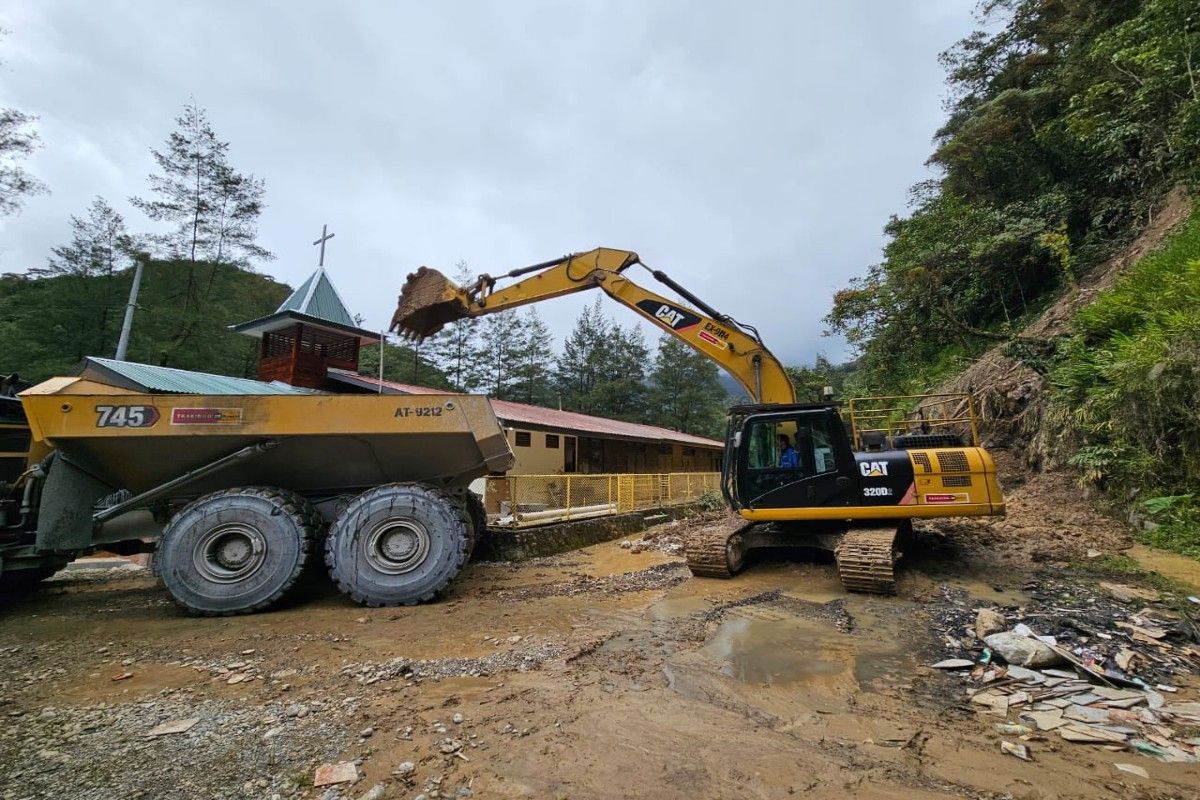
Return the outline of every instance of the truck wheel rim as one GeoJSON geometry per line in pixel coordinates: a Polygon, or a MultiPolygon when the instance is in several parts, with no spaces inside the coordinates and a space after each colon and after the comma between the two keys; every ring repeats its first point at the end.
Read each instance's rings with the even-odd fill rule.
{"type": "Polygon", "coordinates": [[[430,548],[430,537],[424,525],[411,520],[399,520],[393,519],[381,523],[375,526],[368,535],[365,542],[365,552],[368,562],[378,571],[388,574],[403,574],[417,568],[428,556],[430,548]]]}
{"type": "Polygon", "coordinates": [[[266,539],[256,527],[242,523],[226,523],[213,528],[203,535],[194,549],[193,558],[197,571],[210,580],[220,583],[232,583],[242,580],[257,570],[266,558],[266,539]]]}

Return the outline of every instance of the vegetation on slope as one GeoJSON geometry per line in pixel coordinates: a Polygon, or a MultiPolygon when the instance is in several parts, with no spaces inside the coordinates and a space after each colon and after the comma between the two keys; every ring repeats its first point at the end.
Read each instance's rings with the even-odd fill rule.
{"type": "Polygon", "coordinates": [[[1044,373],[1047,345],[1020,341],[1015,333],[1058,290],[1071,287],[1079,274],[1097,263],[1138,227],[1165,191],[1179,181],[1195,180],[1200,169],[1200,16],[1190,0],[990,0],[981,7],[988,23],[1003,22],[995,33],[976,32],[943,55],[952,92],[947,124],[938,132],[930,163],[939,169],[940,178],[914,187],[912,213],[890,220],[883,261],[836,295],[828,323],[860,350],[860,383],[889,391],[921,390],[999,340],[1013,340],[1015,353],[1044,373]]]}
{"type": "Polygon", "coordinates": [[[1193,0],[988,0],[980,5],[987,31],[975,32],[943,55],[951,91],[948,122],[937,134],[930,164],[938,168],[938,178],[914,187],[910,214],[889,220],[883,261],[836,295],[827,323],[859,350],[853,389],[905,393],[923,390],[959,372],[986,350],[1003,342],[1006,354],[1045,378],[1050,392],[1041,438],[1043,448],[1079,468],[1081,479],[1102,489],[1117,503],[1133,502],[1163,524],[1152,532],[1157,542],[1200,556],[1200,416],[1200,341],[1197,332],[1200,291],[1200,222],[1195,215],[1163,251],[1144,258],[1079,316],[1066,337],[1024,335],[1025,325],[1140,230],[1170,188],[1200,179],[1200,15],[1193,0]]]}
{"type": "Polygon", "coordinates": [[[1200,208],[1198,204],[1187,223],[1163,248],[1144,257],[1075,317],[1072,334],[1060,345],[1057,362],[1050,374],[1051,400],[1046,422],[1058,431],[1057,446],[1073,454],[1069,461],[1080,469],[1083,479],[1104,489],[1114,496],[1139,498],[1144,512],[1161,525],[1146,534],[1153,543],[1200,557],[1200,412],[1200,246],[1200,208]]]}
{"type": "MultiPolygon", "coordinates": [[[[127,357],[132,361],[238,376],[253,376],[257,350],[255,341],[229,332],[226,326],[272,313],[290,292],[289,287],[263,275],[246,272],[231,265],[198,264],[191,274],[179,261],[147,261],[127,357]],[[185,347],[175,345],[184,311],[180,301],[190,278],[211,287],[208,304],[189,333],[185,347]]],[[[35,381],[72,372],[84,356],[113,357],[134,270],[128,269],[107,275],[60,275],[40,278],[23,275],[0,275],[0,375],[18,371],[24,379],[35,381]]]]}

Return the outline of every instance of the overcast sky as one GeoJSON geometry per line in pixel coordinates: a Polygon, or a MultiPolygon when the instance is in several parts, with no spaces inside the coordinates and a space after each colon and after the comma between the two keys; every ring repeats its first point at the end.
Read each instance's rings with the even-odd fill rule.
{"type": "MultiPolygon", "coordinates": [[[[386,324],[405,274],[422,264],[449,269],[463,259],[476,271],[497,272],[599,245],[635,250],[725,313],[755,324],[776,354],[792,363],[845,355],[841,342],[821,336],[832,293],[879,258],[885,219],[906,208],[908,186],[922,178],[946,92],[936,54],[973,29],[974,0],[795,0],[791,2],[307,2],[118,2],[4,0],[0,22],[11,33],[0,44],[0,104],[36,114],[44,147],[28,165],[53,193],[30,199],[21,215],[0,220],[0,272],[15,272],[44,263],[49,248],[69,238],[69,214],[81,214],[97,193],[123,212],[131,231],[151,230],[126,198],[145,192],[151,146],[160,146],[190,95],[204,108],[238,168],[267,180],[260,241],[279,257],[259,269],[295,286],[313,269],[322,222],[335,231],[325,262],[347,303],[374,329],[386,324]]],[[[540,309],[561,340],[584,299],[551,300],[540,309]]],[[[610,304],[610,317],[629,323],[633,314],[610,304]]]]}

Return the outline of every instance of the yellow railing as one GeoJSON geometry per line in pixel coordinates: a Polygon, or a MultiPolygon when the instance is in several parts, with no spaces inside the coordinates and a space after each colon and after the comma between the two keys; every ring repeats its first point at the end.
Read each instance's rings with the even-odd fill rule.
{"type": "Polygon", "coordinates": [[[490,525],[500,527],[522,527],[659,508],[696,501],[706,493],[719,491],[719,473],[658,473],[654,474],[580,474],[516,475],[487,478],[485,499],[490,525]]]}
{"type": "Polygon", "coordinates": [[[956,434],[969,444],[978,446],[978,420],[973,395],[956,393],[923,395],[867,397],[853,398],[848,401],[852,443],[856,450],[864,449],[864,435],[874,434],[890,437],[905,434],[956,434]]]}

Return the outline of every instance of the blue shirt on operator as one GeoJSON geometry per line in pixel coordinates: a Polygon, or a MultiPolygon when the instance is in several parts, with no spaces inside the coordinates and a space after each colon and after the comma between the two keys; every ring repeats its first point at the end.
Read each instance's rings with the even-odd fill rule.
{"type": "Polygon", "coordinates": [[[781,433],[778,437],[778,441],[780,449],[779,464],[779,468],[785,468],[794,469],[800,466],[799,456],[797,452],[791,445],[788,436],[781,433]]]}

